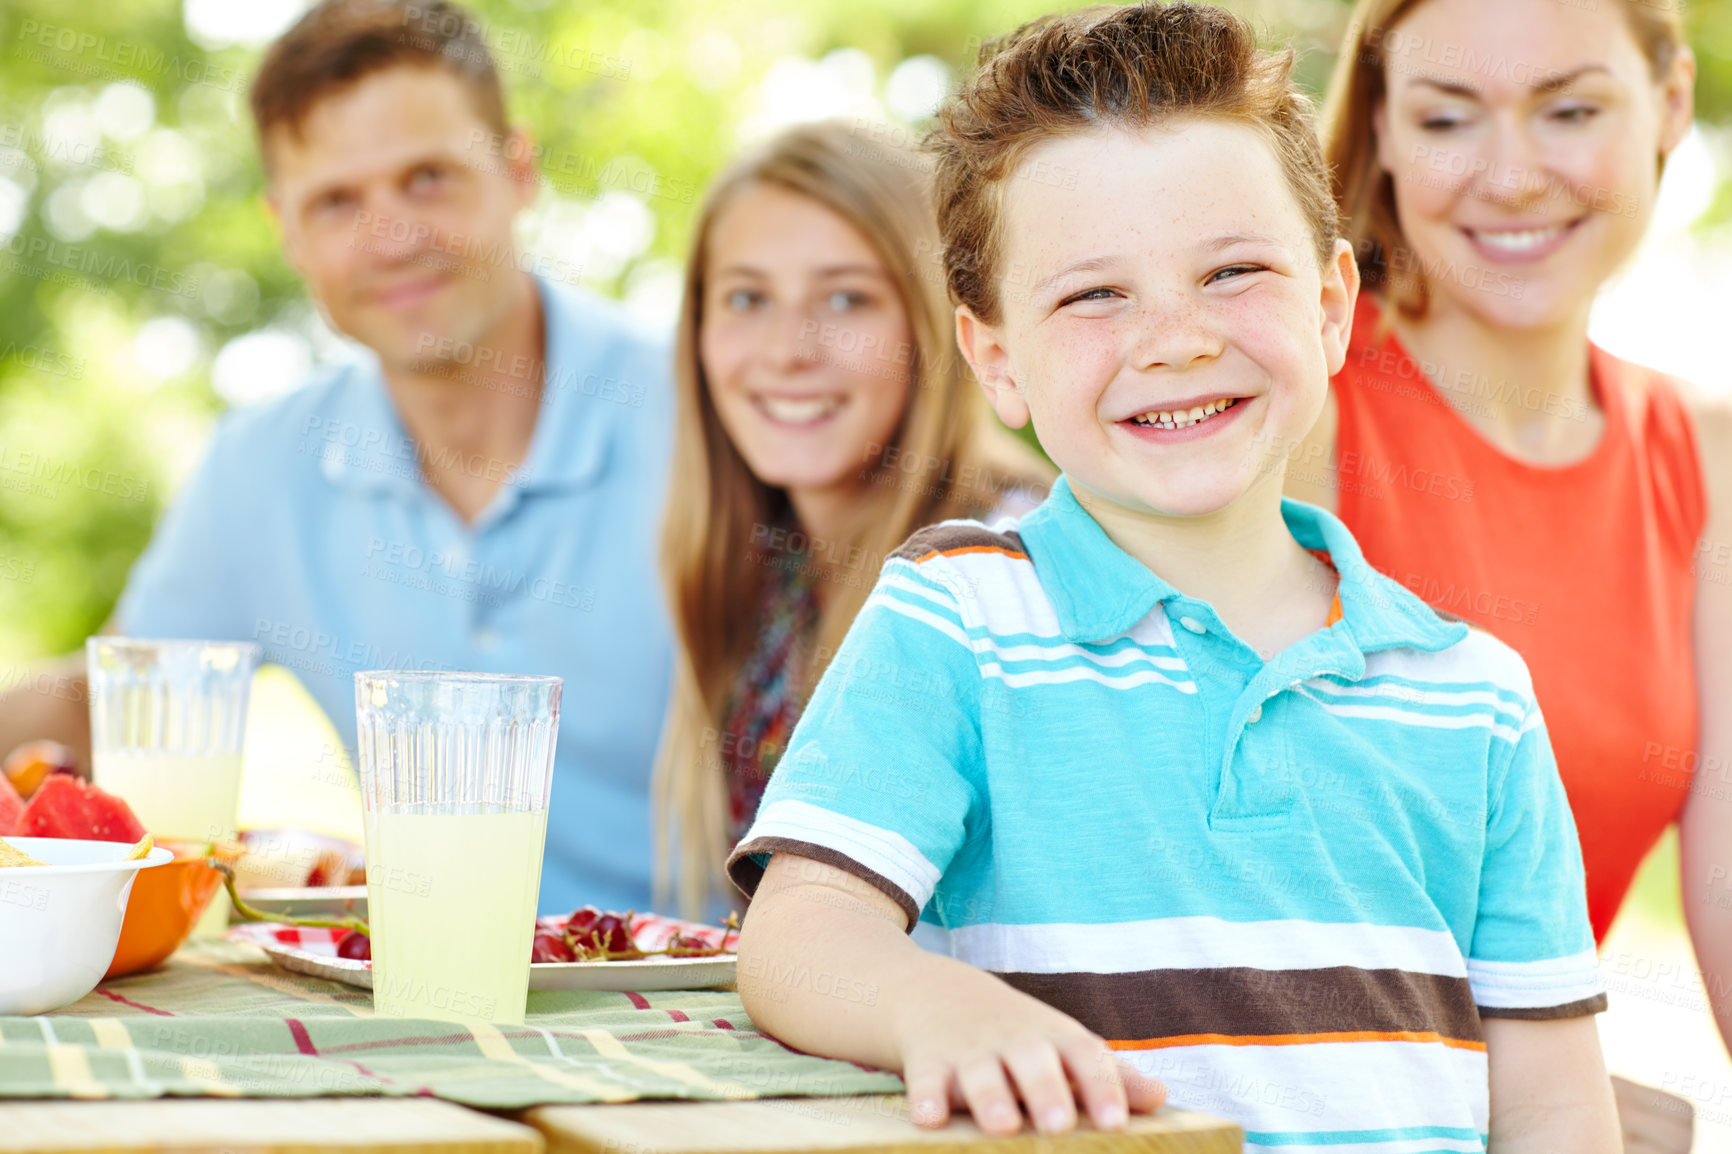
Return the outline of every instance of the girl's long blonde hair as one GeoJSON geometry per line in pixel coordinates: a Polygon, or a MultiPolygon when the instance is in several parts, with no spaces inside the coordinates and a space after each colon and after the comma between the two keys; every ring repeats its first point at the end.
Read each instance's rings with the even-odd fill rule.
{"type": "MultiPolygon", "coordinates": [[[[1353,243],[1365,286],[1409,317],[1421,319],[1428,309],[1430,289],[1416,261],[1405,258],[1411,254],[1398,222],[1392,178],[1378,163],[1373,112],[1385,98],[1386,41],[1395,25],[1426,0],[1357,0],[1330,84],[1321,117],[1321,137],[1345,236],[1353,243]]],[[[1679,4],[1649,0],[1622,0],[1628,25],[1650,66],[1650,73],[1657,81],[1665,76],[1685,42],[1679,4]]]]}
{"type": "Polygon", "coordinates": [[[911,349],[881,362],[909,374],[908,404],[889,444],[861,461],[862,490],[841,540],[826,543],[825,557],[854,559],[827,575],[817,639],[799,692],[808,693],[867,597],[881,559],[918,528],[945,518],[982,515],[1014,488],[1043,492],[1052,471],[994,422],[956,349],[924,156],[887,139],[896,131],[862,122],[829,122],[793,127],[739,158],[714,180],[703,202],[688,260],[675,357],[676,417],[674,463],[662,537],[662,565],[677,646],[672,700],[654,777],[656,901],[664,906],[674,872],[680,910],[696,917],[712,895],[725,892],[720,868],[729,848],[725,781],[719,742],[729,690],[758,636],[757,609],[768,572],[755,548],[770,527],[787,525],[792,513],[785,490],[759,482],[729,438],[718,417],[702,367],[699,341],[711,233],[720,210],[742,189],[769,184],[810,198],[849,223],[875,249],[896,289],[912,331],[911,349]]]}

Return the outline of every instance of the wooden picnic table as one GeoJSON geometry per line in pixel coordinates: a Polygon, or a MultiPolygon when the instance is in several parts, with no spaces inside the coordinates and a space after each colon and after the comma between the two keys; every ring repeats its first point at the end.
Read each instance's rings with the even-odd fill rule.
{"type": "Polygon", "coordinates": [[[1112,1134],[1086,1129],[1060,1136],[986,1137],[963,1117],[941,1131],[919,1129],[907,1120],[905,1098],[895,1096],[540,1107],[503,1117],[436,1100],[357,1098],[294,1100],[163,1099],[134,1102],[37,1101],[0,1103],[0,1153],[83,1154],[160,1151],[308,1154],[326,1150],[442,1154],[787,1154],[797,1151],[951,1154],[1236,1154],[1243,1148],[1238,1127],[1202,1115],[1175,1110],[1133,1118],[1124,1133],[1112,1134]]]}
{"type": "MultiPolygon", "coordinates": [[[[0,1018],[0,1153],[109,1154],[161,1151],[309,1154],[322,1150],[478,1154],[786,1154],[793,1151],[893,1151],[909,1154],[1225,1154],[1243,1149],[1239,1127],[1204,1115],[1169,1109],[1132,1119],[1124,1133],[1102,1133],[1086,1127],[1058,1137],[987,1138],[963,1115],[938,1132],[913,1125],[902,1094],[848,1093],[848,1086],[896,1084],[881,1073],[800,1055],[753,1031],[728,992],[594,995],[592,1004],[549,1003],[519,1031],[479,1031],[462,1063],[469,1080],[429,1075],[425,1087],[399,1066],[381,1087],[389,1094],[468,1094],[469,1105],[427,1096],[244,1096],[250,1091],[293,1094],[309,1066],[317,1077],[336,1053],[364,1057],[371,1077],[394,1042],[368,1042],[361,1032],[383,1029],[363,993],[278,971],[250,946],[195,941],[158,973],[106,983],[81,1003],[42,1018],[0,1018]],[[656,1078],[675,1076],[674,1091],[728,1100],[661,1100],[482,1108],[496,1068],[502,1084],[532,1083],[523,1102],[571,1101],[658,1093],[656,1078]],[[300,1053],[266,1048],[237,1055],[222,1039],[260,1035],[294,1035],[300,1053]],[[52,1090],[70,1090],[74,1098],[20,1097],[33,1067],[51,1068],[52,1090]],[[230,1061],[263,1059],[272,1069],[257,1083],[211,1059],[226,1052],[230,1061]],[[161,1091],[202,1096],[127,1097],[161,1091]],[[534,1077],[547,1077],[548,1096],[538,1094],[534,1077]],[[791,1089],[819,1096],[767,1097],[791,1089]],[[696,1043],[688,1054],[658,1048],[696,1043]],[[214,999],[223,1012],[200,1014],[214,999]],[[619,1080],[607,1080],[616,1059],[619,1080]]],[[[333,1082],[305,1081],[299,1092],[330,1093],[333,1082]]]]}

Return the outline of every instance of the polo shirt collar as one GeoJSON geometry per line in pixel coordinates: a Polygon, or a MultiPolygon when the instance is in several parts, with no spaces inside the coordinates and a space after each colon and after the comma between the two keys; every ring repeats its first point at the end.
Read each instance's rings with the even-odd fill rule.
{"type": "MultiPolygon", "coordinates": [[[[543,385],[535,429],[522,467],[510,479],[507,486],[520,494],[578,486],[592,481],[605,467],[610,443],[627,414],[641,412],[595,396],[595,378],[605,375],[615,336],[582,300],[534,276],[543,309],[545,351],[543,385]]],[[[377,357],[369,351],[347,370],[354,376],[349,387],[340,391],[332,418],[359,430],[364,442],[358,446],[327,445],[321,454],[321,469],[331,482],[364,491],[412,494],[423,487],[414,445],[386,389],[377,357]]]]}
{"type": "Polygon", "coordinates": [[[620,363],[613,347],[620,337],[604,322],[599,308],[586,308],[584,299],[534,277],[543,308],[545,360],[540,407],[529,450],[512,483],[519,493],[581,486],[594,480],[605,467],[609,449],[622,421],[644,412],[601,397],[596,380],[608,375],[607,365],[620,363]]]}
{"type": "Polygon", "coordinates": [[[329,482],[355,491],[412,494],[419,486],[419,465],[415,448],[385,388],[377,356],[364,348],[357,360],[340,370],[348,378],[332,394],[326,418],[332,437],[319,447],[319,467],[329,482]]]}
{"type": "MultiPolygon", "coordinates": [[[[1060,475],[1043,503],[1020,520],[1019,533],[1055,610],[1063,636],[1075,643],[1099,642],[1126,632],[1163,601],[1186,596],[1115,544],[1077,500],[1066,477],[1060,475]]],[[[1371,569],[1344,523],[1320,507],[1283,497],[1282,514],[1296,541],[1304,548],[1326,550],[1338,572],[1342,620],[1333,628],[1346,631],[1361,652],[1406,646],[1428,651],[1442,650],[1465,636],[1465,625],[1442,621],[1418,596],[1371,569]]]]}
{"type": "Polygon", "coordinates": [[[1282,514],[1296,541],[1304,548],[1327,552],[1339,575],[1338,592],[1344,622],[1363,653],[1405,646],[1427,652],[1438,652],[1460,641],[1468,633],[1465,623],[1444,620],[1419,597],[1395,581],[1376,571],[1364,558],[1355,538],[1339,518],[1319,506],[1283,497],[1282,514]]]}
{"type": "Polygon", "coordinates": [[[1177,590],[1115,544],[1076,499],[1066,476],[1059,476],[1043,502],[1021,519],[1018,529],[1045,591],[1053,603],[1063,635],[1072,642],[1098,642],[1125,632],[1148,614],[1158,602],[1177,595],[1177,590]]]}

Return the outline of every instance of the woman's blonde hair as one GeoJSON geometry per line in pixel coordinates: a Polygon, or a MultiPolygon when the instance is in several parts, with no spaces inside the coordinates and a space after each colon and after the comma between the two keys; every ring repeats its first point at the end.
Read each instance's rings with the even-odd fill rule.
{"type": "MultiPolygon", "coordinates": [[[[1358,0],[1328,90],[1321,118],[1323,145],[1345,234],[1354,247],[1364,285],[1414,320],[1426,315],[1431,289],[1415,261],[1398,258],[1409,250],[1398,221],[1391,175],[1380,167],[1374,133],[1374,111],[1387,95],[1385,80],[1386,47],[1399,52],[1400,44],[1389,45],[1391,30],[1425,0],[1358,0]]],[[[1666,75],[1685,42],[1679,0],[1622,0],[1629,28],[1650,65],[1651,74],[1657,81],[1666,75]]]]}
{"type": "MultiPolygon", "coordinates": [[[[864,122],[827,122],[793,127],[737,159],[711,184],[701,208],[687,264],[675,355],[676,419],[673,469],[662,537],[662,564],[677,645],[673,695],[654,779],[657,903],[664,904],[674,868],[679,909],[692,917],[722,888],[721,866],[729,847],[724,767],[719,746],[729,689],[760,634],[755,616],[768,575],[761,546],[772,528],[791,524],[787,492],[756,479],[719,420],[699,354],[711,230],[723,208],[744,189],[768,184],[810,198],[850,224],[878,254],[907,314],[912,346],[879,358],[886,371],[909,376],[908,404],[887,446],[869,446],[859,465],[862,491],[839,541],[826,542],[824,557],[849,559],[839,568],[808,567],[825,586],[819,628],[799,693],[808,693],[867,597],[882,559],[919,527],[947,518],[982,515],[1014,488],[1043,492],[1051,470],[994,422],[953,343],[953,313],[946,300],[925,158],[894,141],[894,131],[864,122]]],[[[800,554],[771,560],[800,563],[800,554]]]]}

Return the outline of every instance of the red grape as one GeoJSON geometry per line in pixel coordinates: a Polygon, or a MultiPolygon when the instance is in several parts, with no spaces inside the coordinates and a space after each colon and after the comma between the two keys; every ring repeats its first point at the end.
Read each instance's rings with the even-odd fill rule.
{"type": "Polygon", "coordinates": [[[719,950],[700,937],[681,933],[675,935],[668,945],[666,953],[672,957],[709,955],[719,953],[719,950]]]}
{"type": "Polygon", "coordinates": [[[348,930],[337,943],[337,956],[353,960],[371,960],[370,936],[357,930],[348,930]]]}
{"type": "Polygon", "coordinates": [[[602,957],[643,957],[631,936],[629,928],[630,913],[624,916],[600,911],[593,907],[586,906],[574,911],[568,920],[563,939],[579,959],[602,957]]]}
{"type": "Polygon", "coordinates": [[[540,963],[553,962],[572,962],[578,959],[563,937],[553,931],[538,929],[533,940],[531,961],[540,963]]]}
{"type": "Polygon", "coordinates": [[[619,916],[609,913],[598,919],[592,932],[597,940],[608,953],[635,952],[636,947],[631,937],[627,922],[619,916]]]}

